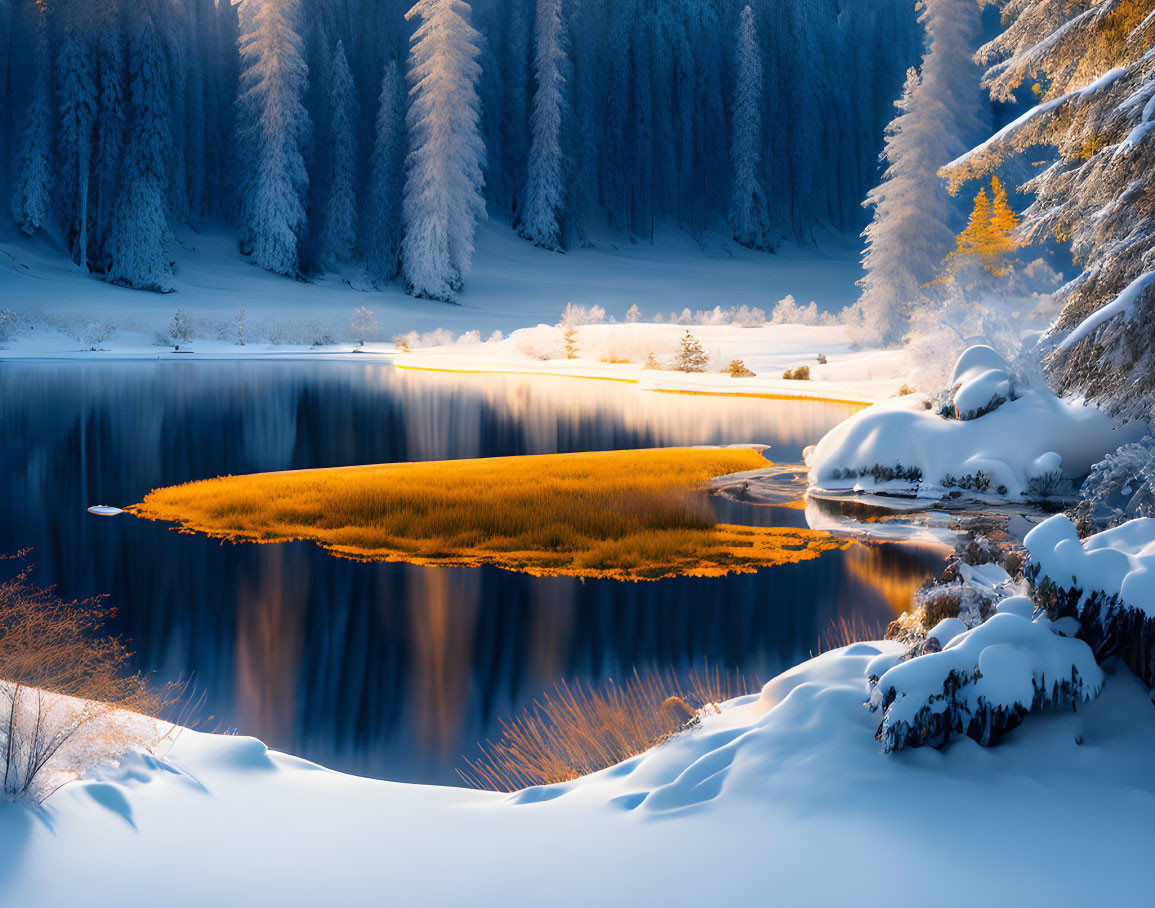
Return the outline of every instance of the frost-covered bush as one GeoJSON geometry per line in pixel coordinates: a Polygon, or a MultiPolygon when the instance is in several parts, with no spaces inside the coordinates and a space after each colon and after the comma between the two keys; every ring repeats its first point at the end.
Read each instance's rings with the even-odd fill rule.
{"type": "Polygon", "coordinates": [[[366,307],[362,306],[357,308],[352,314],[348,326],[350,332],[359,345],[363,346],[366,342],[377,338],[379,331],[379,325],[372,312],[366,307]]]}
{"type": "MultiPolygon", "coordinates": [[[[455,336],[452,331],[441,328],[426,332],[418,332],[414,330],[404,333],[398,333],[390,339],[397,346],[413,349],[443,346],[455,343],[455,336]]],[[[494,333],[499,335],[500,331],[494,333]]]]}
{"type": "Polygon", "coordinates": [[[790,380],[807,381],[811,379],[809,366],[804,365],[793,369],[788,369],[784,371],[782,378],[785,380],[790,380]]]}
{"type": "Polygon", "coordinates": [[[674,360],[673,368],[678,371],[687,372],[705,372],[708,366],[709,357],[699,342],[690,331],[686,331],[680,343],[680,349],[674,360]]]}
{"type": "Polygon", "coordinates": [[[100,345],[115,333],[116,329],[115,324],[109,321],[101,321],[87,324],[80,332],[80,340],[91,351],[96,351],[100,345]]]}
{"type": "Polygon", "coordinates": [[[838,323],[836,317],[828,313],[820,312],[815,301],[811,301],[806,307],[800,306],[792,295],[788,295],[776,303],[771,315],[770,324],[775,325],[785,324],[810,326],[831,325],[838,323]]]}
{"type": "Polygon", "coordinates": [[[540,325],[534,328],[521,329],[515,333],[516,341],[515,345],[518,352],[532,359],[545,360],[560,358],[562,354],[561,336],[557,329],[544,325],[540,325]]]}
{"type": "Polygon", "coordinates": [[[755,377],[755,373],[746,366],[742,360],[733,360],[727,368],[723,369],[723,373],[731,375],[733,377],[755,377]]]}
{"type": "Polygon", "coordinates": [[[565,328],[591,324],[599,324],[606,322],[606,311],[603,307],[595,305],[588,307],[581,305],[575,305],[571,302],[567,302],[566,307],[559,320],[558,325],[565,328]]]}
{"type": "Polygon", "coordinates": [[[847,468],[834,468],[831,472],[831,478],[837,480],[846,480],[863,478],[869,476],[877,483],[900,481],[916,483],[921,481],[922,473],[919,468],[903,466],[900,462],[894,466],[877,463],[869,467],[855,469],[847,468]]]}
{"type": "Polygon", "coordinates": [[[0,309],[0,345],[5,345],[13,338],[20,326],[20,318],[12,309],[0,309]]]}
{"type": "Polygon", "coordinates": [[[193,323],[187,317],[183,308],[177,308],[167,330],[168,336],[175,349],[179,350],[181,345],[190,342],[195,336],[193,323]]]}
{"type": "Polygon", "coordinates": [[[1116,526],[1128,520],[1141,517],[1155,517],[1155,436],[1147,435],[1136,442],[1122,446],[1094,466],[1079,491],[1080,501],[1075,510],[1077,521],[1081,529],[1100,530],[1116,526]]]}
{"type": "Polygon", "coordinates": [[[997,614],[978,626],[942,641],[942,650],[896,664],[894,656],[878,656],[866,670],[871,679],[870,709],[883,713],[876,735],[887,753],[910,746],[941,746],[953,735],[965,735],[984,745],[996,744],[1005,733],[1019,725],[1029,711],[1093,699],[1101,691],[1104,676],[1086,642],[1059,634],[1052,622],[1044,617],[1034,621],[1009,611],[997,614]]]}

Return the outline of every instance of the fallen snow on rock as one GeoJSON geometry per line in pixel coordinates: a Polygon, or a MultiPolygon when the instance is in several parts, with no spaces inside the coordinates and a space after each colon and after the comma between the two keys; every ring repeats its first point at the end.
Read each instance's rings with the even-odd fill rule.
{"type": "Polygon", "coordinates": [[[835,427],[808,454],[811,487],[830,490],[899,491],[928,499],[940,499],[956,493],[1017,501],[1056,480],[1083,475],[1108,452],[1145,434],[1146,424],[1134,423],[1116,430],[1108,416],[1082,401],[1058,399],[1047,387],[1013,387],[1006,362],[993,349],[971,348],[960,357],[951,399],[960,412],[973,418],[947,418],[932,409],[931,401],[923,395],[909,395],[879,402],[835,427]]]}
{"type": "Polygon", "coordinates": [[[871,710],[884,712],[877,734],[887,752],[910,746],[939,746],[953,735],[965,735],[985,745],[998,742],[1002,735],[1019,725],[1028,712],[1046,707],[1091,700],[1102,690],[1104,676],[1086,642],[1059,634],[1051,621],[1041,618],[1033,621],[1009,611],[998,613],[973,629],[959,631],[963,623],[951,618],[939,623],[928,636],[947,637],[942,649],[892,666],[888,662],[872,663],[867,672],[879,676],[870,696],[871,710]]]}
{"type": "Polygon", "coordinates": [[[1072,521],[1064,515],[1055,515],[1031,531],[1025,539],[1032,563],[1037,566],[1040,579],[1048,578],[1058,587],[1082,590],[1082,601],[1099,592],[1105,600],[1117,596],[1123,605],[1143,611],[1146,615],[1155,617],[1155,518],[1139,518],[1081,540],[1072,521]]]}

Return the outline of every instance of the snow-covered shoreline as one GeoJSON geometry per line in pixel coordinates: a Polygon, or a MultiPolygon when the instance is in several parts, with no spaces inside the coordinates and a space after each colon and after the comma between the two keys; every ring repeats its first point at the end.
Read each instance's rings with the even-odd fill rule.
{"type": "Polygon", "coordinates": [[[10,860],[0,867],[0,893],[10,904],[124,905],[163,895],[166,905],[250,904],[254,894],[279,905],[476,904],[550,905],[737,904],[759,890],[774,903],[824,905],[971,905],[977,885],[959,879],[959,857],[980,842],[992,859],[972,868],[993,902],[1024,896],[1052,906],[1127,899],[1146,884],[1146,855],[1155,841],[1148,819],[1155,803],[1145,757],[1155,745],[1147,691],[1127,671],[1110,676],[1100,698],[1077,709],[1034,715],[998,748],[986,749],[963,737],[942,750],[919,748],[883,756],[873,734],[878,717],[864,707],[870,661],[901,649],[897,643],[860,643],[805,662],[663,746],[591,777],[510,795],[377,781],[342,775],[267,749],[256,739],[183,732],[163,760],[135,754],[55,793],[38,816],[20,805],[0,804],[0,819],[10,860]],[[1072,830],[1071,846],[1032,847],[1061,829],[1072,830]]]}

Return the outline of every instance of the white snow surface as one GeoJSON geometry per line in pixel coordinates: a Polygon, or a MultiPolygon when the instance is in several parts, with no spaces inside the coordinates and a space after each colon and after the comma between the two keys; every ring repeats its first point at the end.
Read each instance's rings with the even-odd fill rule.
{"type": "Polygon", "coordinates": [[[1134,307],[1142,291],[1155,283],[1155,272],[1147,272],[1134,280],[1113,300],[1098,309],[1081,322],[1059,345],[1059,349],[1066,349],[1076,344],[1084,339],[1100,326],[1119,313],[1123,313],[1125,321],[1130,321],[1133,315],[1134,307]]]}
{"type": "Polygon", "coordinates": [[[855,644],[805,662],[771,681],[759,695],[728,702],[722,712],[653,751],[581,780],[509,795],[373,781],[336,773],[267,749],[255,739],[182,732],[163,761],[135,754],[52,795],[40,815],[21,806],[0,803],[0,902],[6,905],[251,905],[719,905],[916,906],[972,906],[979,889],[991,903],[1066,905],[1128,902],[1148,886],[1155,788],[1149,765],[1155,746],[1155,719],[1146,690],[1126,671],[1109,678],[1102,696],[1077,710],[1051,710],[1032,717],[995,749],[960,738],[941,751],[923,747],[883,756],[874,738],[877,716],[866,710],[867,666],[878,658],[896,660],[902,647],[884,642],[855,644]],[[961,880],[958,861],[978,843],[986,854],[1013,857],[983,861],[961,880]],[[918,866],[909,878],[900,869],[906,861],[918,866]]]}
{"type": "Polygon", "coordinates": [[[951,384],[955,389],[952,399],[960,418],[969,419],[995,402],[1008,400],[1012,396],[1013,384],[1006,361],[990,346],[977,345],[967,349],[957,361],[951,384]]]}
{"type": "MultiPolygon", "coordinates": [[[[923,473],[921,483],[897,483],[923,499],[942,498],[950,491],[941,484],[946,476],[964,477],[982,471],[990,477],[990,494],[1005,485],[1005,498],[1015,500],[1028,489],[1029,480],[1059,465],[1066,476],[1079,476],[1120,445],[1136,440],[1147,431],[1144,423],[1133,423],[1116,429],[1107,414],[1079,400],[1061,400],[1045,387],[1023,387],[1019,397],[980,417],[968,420],[946,419],[929,409],[926,396],[909,395],[876,403],[841,423],[819,441],[807,458],[812,486],[827,489],[886,489],[887,483],[875,483],[871,476],[835,478],[836,470],[870,470],[874,465],[916,467],[923,473]]],[[[996,369],[976,367],[976,381],[985,391],[1001,385],[989,378],[996,369]]],[[[959,365],[965,364],[968,354],[964,353],[959,365]]]]}
{"type": "MultiPolygon", "coordinates": [[[[129,290],[81,273],[61,247],[44,238],[29,239],[9,228],[0,228],[0,306],[24,314],[45,313],[83,325],[91,321],[112,321],[118,330],[100,346],[113,353],[164,352],[152,344],[154,333],[167,327],[178,306],[193,318],[232,320],[237,308],[246,307],[250,330],[266,319],[313,319],[333,324],[342,334],[353,310],[366,305],[379,320],[382,347],[397,333],[443,329],[459,333],[475,330],[487,338],[494,330],[509,331],[542,322],[554,324],[567,304],[605,307],[607,314],[623,322],[630,306],[636,304],[646,320],[657,314],[746,306],[771,312],[775,302],[791,294],[801,302],[816,301],[818,310],[836,312],[857,298],[855,281],[862,275],[855,243],[845,238],[826,237],[820,249],[785,248],[778,255],[751,251],[716,236],[700,245],[682,231],[660,229],[653,245],[621,243],[613,236],[595,237],[596,246],[562,254],[534,247],[496,219],[478,227],[474,262],[458,305],[410,298],[397,286],[374,290],[360,271],[328,275],[306,284],[268,273],[250,264],[237,251],[234,233],[221,225],[207,224],[198,232],[177,225],[170,251],[175,261],[173,294],[161,294],[129,290]]],[[[39,342],[31,352],[61,354],[78,352],[78,340],[59,335],[39,342]]],[[[199,338],[191,346],[199,352],[220,346],[236,356],[271,352],[251,343],[242,348],[199,338]]],[[[23,335],[12,342],[5,356],[16,354],[37,339],[23,335]]]]}
{"type": "Polygon", "coordinates": [[[1066,515],[1055,515],[1033,529],[1024,539],[1032,562],[1040,567],[1040,577],[1049,577],[1059,588],[1080,588],[1085,599],[1098,590],[1107,597],[1118,596],[1123,603],[1155,617],[1155,518],[1137,518],[1080,541],[1074,525],[1066,515]]]}

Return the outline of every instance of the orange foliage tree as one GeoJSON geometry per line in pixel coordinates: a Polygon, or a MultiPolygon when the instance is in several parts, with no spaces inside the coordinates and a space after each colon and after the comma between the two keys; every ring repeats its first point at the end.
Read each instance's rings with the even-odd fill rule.
{"type": "Polygon", "coordinates": [[[1009,256],[1020,246],[1013,234],[1019,223],[1019,218],[1010,206],[1005,189],[997,177],[993,177],[991,185],[993,200],[987,194],[985,188],[980,188],[975,198],[974,206],[966,227],[957,237],[956,245],[945,261],[951,262],[952,266],[949,277],[953,278],[959,267],[968,262],[977,263],[987,272],[997,277],[1005,276],[1010,270],[1009,256]]]}

